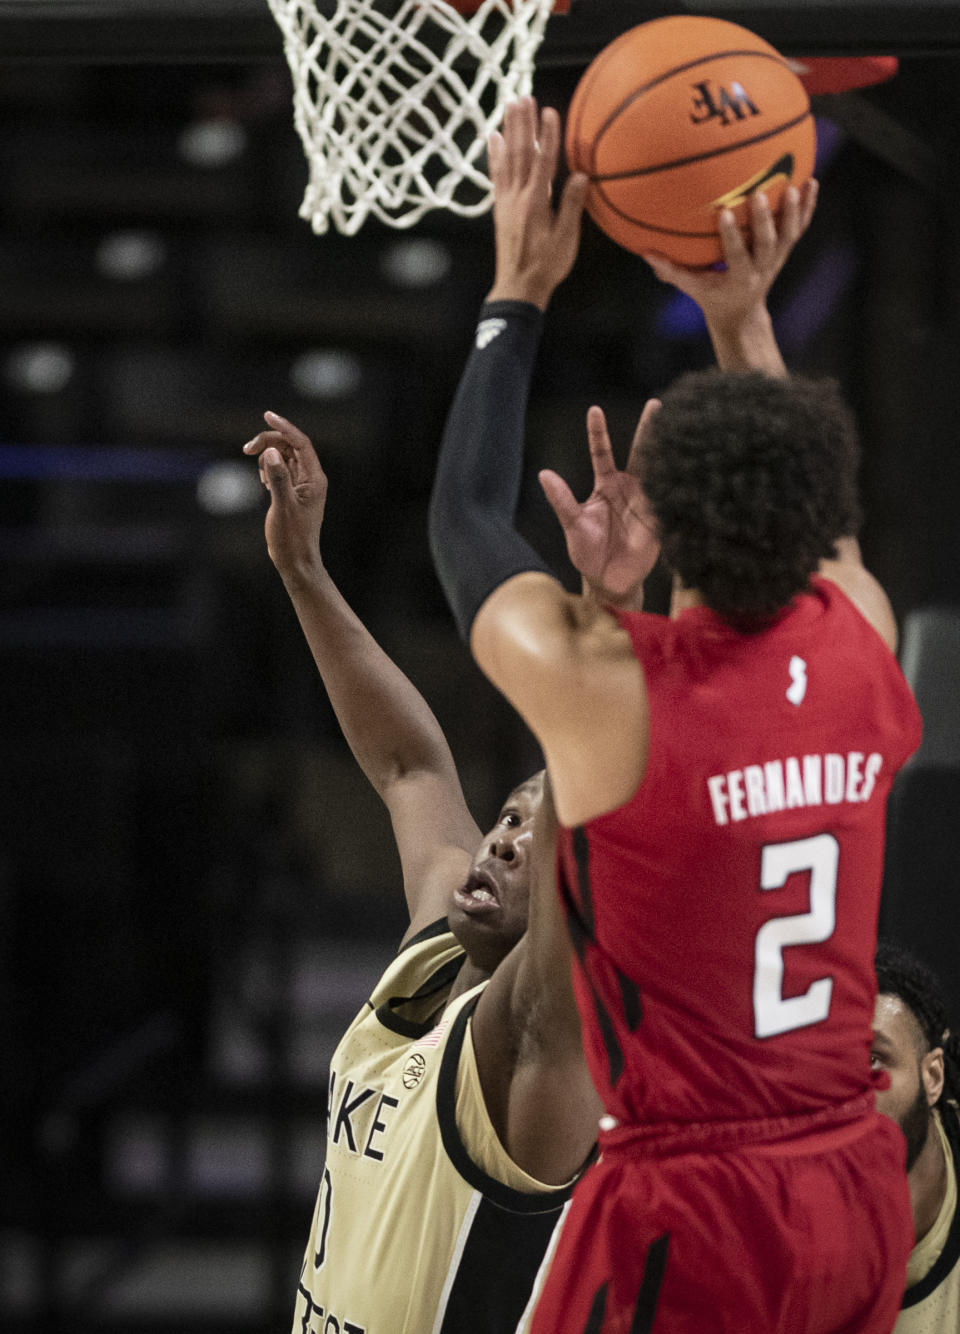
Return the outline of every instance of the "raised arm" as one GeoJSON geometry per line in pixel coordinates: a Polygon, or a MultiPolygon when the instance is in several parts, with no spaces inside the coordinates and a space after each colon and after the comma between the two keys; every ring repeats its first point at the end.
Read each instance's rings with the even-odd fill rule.
{"type": "Polygon", "coordinates": [[[466,806],[452,756],[437,720],[418,691],[383,651],[345,601],[327,571],[321,555],[320,540],[328,482],[308,437],[283,418],[266,412],[268,428],[243,447],[246,454],[258,458],[261,477],[271,496],[265,524],[268,552],[284,582],[345,737],[360,767],[388,808],[400,858],[413,932],[446,914],[449,892],[464,876],[481,835],[466,806]]]}
{"type": "Polygon", "coordinates": [[[549,198],[559,150],[559,117],[547,108],[538,122],[534,100],[527,97],[507,106],[503,134],[493,133],[489,146],[491,174],[495,185],[496,277],[480,315],[477,335],[446,422],[430,507],[430,542],[436,568],[462,638],[468,639],[477,613],[490,593],[514,576],[534,571],[552,579],[549,568],[515,530],[514,515],[522,478],[524,427],[530,379],[540,339],[543,312],[553,292],[572,267],[578,245],[586,177],[569,178],[556,213],[549,198]]]}
{"type": "MultiPolygon", "coordinates": [[[[470,639],[480,664],[537,731],[538,705],[554,708],[550,663],[559,664],[558,645],[575,642],[582,628],[596,621],[616,629],[614,619],[599,609],[597,597],[570,596],[513,528],[522,471],[524,416],[543,309],[572,263],[577,245],[584,181],[572,177],[555,212],[549,194],[559,143],[559,121],[549,110],[538,120],[532,100],[508,108],[503,138],[493,137],[490,162],[496,189],[497,273],[472,351],[447,422],[431,506],[430,545],[461,634],[470,639]],[[521,699],[533,659],[543,668],[531,690],[532,711],[525,713],[521,699]],[[495,665],[498,654],[505,656],[503,674],[495,665]]],[[[535,827],[529,923],[526,935],[496,970],[474,1013],[472,1031],[485,1102],[498,1135],[515,1162],[536,1179],[554,1184],[569,1180],[582,1164],[595,1139],[599,1105],[587,1074],[569,974],[570,941],[554,885],[554,807],[546,798],[535,827]]],[[[607,475],[613,469],[601,413],[596,409],[591,442],[598,495],[584,513],[558,480],[551,497],[589,581],[596,591],[606,578],[616,581],[624,596],[635,594],[638,581],[627,543],[619,542],[609,513],[630,507],[638,498],[607,475]]],[[[578,690],[572,675],[564,682],[552,677],[569,705],[578,690]]],[[[582,716],[583,710],[567,708],[563,717],[582,716]]]]}
{"type": "MultiPolygon", "coordinates": [[[[430,535],[435,564],[462,635],[469,638],[476,661],[538,736],[551,772],[559,817],[569,824],[618,804],[639,780],[637,757],[643,755],[642,721],[635,728],[614,725],[615,712],[607,707],[624,691],[643,692],[639,667],[617,622],[591,598],[568,593],[515,530],[514,513],[521,478],[524,415],[542,308],[572,265],[577,247],[586,179],[570,176],[555,210],[549,194],[559,152],[559,117],[547,108],[538,119],[533,99],[523,99],[507,108],[503,136],[491,141],[491,173],[494,181],[497,276],[491,295],[499,300],[483,309],[479,337],[468,361],[445,430],[431,504],[430,535]],[[613,758],[624,744],[630,746],[623,773],[613,758]]],[[[635,587],[642,570],[627,576],[618,560],[617,577],[625,590],[635,587]]],[[[616,540],[608,547],[622,555],[626,547],[616,540]]],[[[615,526],[618,512],[608,505],[610,522],[615,526]]]]}
{"type": "Polygon", "coordinates": [[[581,1029],[570,977],[571,941],[555,882],[555,847],[557,820],[549,783],[545,777],[543,797],[534,822],[532,842],[528,932],[494,973],[478,1004],[471,1028],[485,1103],[499,1138],[515,1163],[537,1179],[556,1186],[569,1181],[582,1166],[594,1144],[602,1106],[589,1077],[583,1055],[581,1029]]]}
{"type": "MultiPolygon", "coordinates": [[[[764,193],[756,193],[751,200],[751,242],[748,247],[731,211],[724,211],[719,220],[726,267],[723,271],[686,269],[652,253],[643,256],[659,279],[685,292],[702,308],[719,368],[730,372],[758,370],[782,377],[788,373],[777,345],[767,305],[767,295],[796,244],[810,226],[818,196],[818,182],[809,179],[799,192],[794,186],[786,189],[780,222],[775,221],[764,193]]],[[[819,573],[839,585],[893,651],[896,647],[897,631],[894,615],[883,588],[864,566],[856,537],[850,535],[838,542],[836,559],[822,562],[819,573]]]]}

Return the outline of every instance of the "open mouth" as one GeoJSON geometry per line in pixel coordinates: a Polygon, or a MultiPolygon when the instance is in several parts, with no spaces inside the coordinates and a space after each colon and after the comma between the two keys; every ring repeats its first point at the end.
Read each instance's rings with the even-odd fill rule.
{"type": "Polygon", "coordinates": [[[482,873],[473,872],[464,886],[454,891],[454,902],[464,911],[470,913],[479,913],[498,908],[499,904],[496,887],[492,879],[482,873]]]}

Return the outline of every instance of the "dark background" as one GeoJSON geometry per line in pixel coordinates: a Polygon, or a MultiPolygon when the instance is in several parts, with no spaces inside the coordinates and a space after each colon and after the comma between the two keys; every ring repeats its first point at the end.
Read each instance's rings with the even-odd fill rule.
{"type": "MultiPolygon", "coordinates": [[[[538,765],[535,749],[457,642],[427,555],[425,509],[440,431],[492,270],[491,222],[434,213],[406,234],[369,222],[356,237],[317,236],[296,216],[306,177],[279,35],[264,2],[67,4],[0,4],[0,759],[0,1024],[4,1137],[0,1304],[4,1327],[43,1330],[284,1329],[322,1153],[325,1064],[333,1043],[405,925],[389,825],[346,752],[262,540],[262,501],[240,449],[272,407],[311,433],[331,480],[324,545],[329,567],[357,611],[424,692],[448,733],[477,819],[487,825],[508,788],[538,765]]],[[[890,592],[903,629],[903,661],[925,712],[926,742],[895,796],[883,921],[939,967],[960,1015],[954,887],[960,755],[956,670],[960,663],[960,457],[956,437],[960,342],[960,10],[955,4],[833,4],[708,5],[697,9],[747,23],[794,55],[855,50],[901,56],[897,78],[861,93],[818,99],[822,205],[771,301],[779,337],[794,370],[837,376],[856,409],[864,438],[865,555],[890,592]]],[[[546,461],[584,487],[584,411],[601,401],[624,449],[643,398],[711,354],[695,311],[588,224],[577,269],[553,302],[535,380],[522,523],[549,559],[563,558],[532,476],[546,461]]],[[[589,55],[627,25],[684,6],[581,0],[570,19],[552,19],[534,91],[562,109],[589,55]]]]}

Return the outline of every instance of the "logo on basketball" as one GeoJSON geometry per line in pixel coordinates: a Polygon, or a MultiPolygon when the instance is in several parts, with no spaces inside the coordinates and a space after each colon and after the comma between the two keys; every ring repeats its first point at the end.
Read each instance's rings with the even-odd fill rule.
{"type": "Polygon", "coordinates": [[[713,201],[711,207],[715,209],[733,209],[758,190],[766,189],[773,185],[784,181],[789,183],[794,173],[794,159],[792,154],[785,154],[769,167],[757,173],[739,185],[713,201]]]}
{"type": "Polygon", "coordinates": [[[426,1071],[426,1061],[422,1054],[415,1052],[410,1056],[403,1069],[402,1076],[403,1085],[408,1091],[417,1087],[423,1078],[426,1071]]]}
{"type": "Polygon", "coordinates": [[[725,126],[734,121],[742,121],[751,116],[756,116],[761,113],[739,82],[732,81],[729,91],[719,84],[712,88],[709,81],[703,81],[692,85],[697,95],[693,99],[694,110],[703,114],[690,114],[690,121],[695,124],[701,124],[715,119],[725,126]]]}

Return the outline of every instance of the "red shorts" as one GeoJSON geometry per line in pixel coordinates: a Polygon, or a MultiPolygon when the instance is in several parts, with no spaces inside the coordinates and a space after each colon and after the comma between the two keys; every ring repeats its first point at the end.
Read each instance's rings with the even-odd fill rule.
{"type": "Polygon", "coordinates": [[[902,1134],[893,1123],[858,1100],[854,1118],[847,1109],[771,1122],[685,1128],[669,1136],[617,1130],[601,1137],[601,1156],[577,1187],[534,1312],[531,1334],[889,1334],[898,1315],[913,1234],[902,1134]]]}

